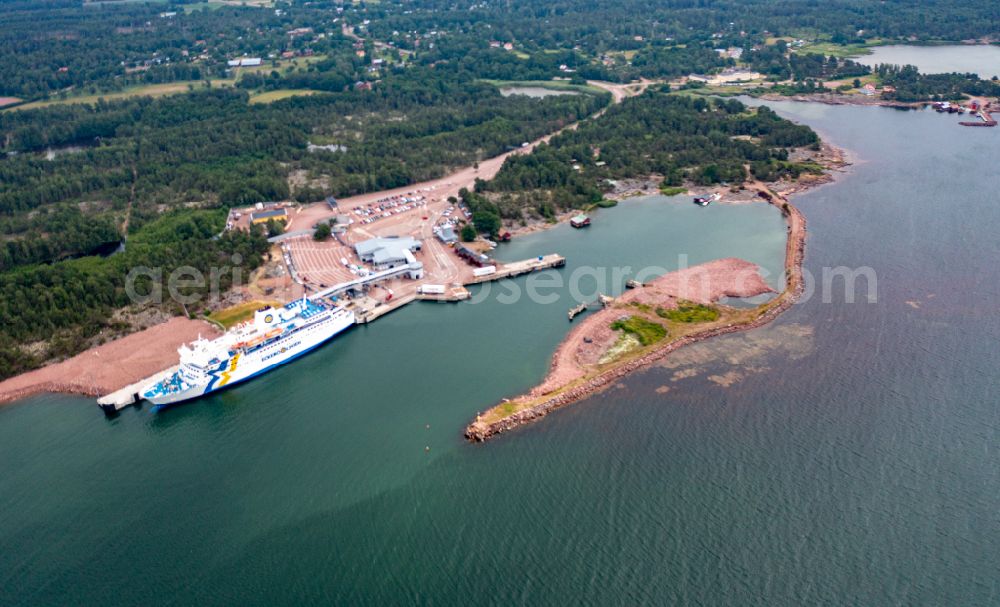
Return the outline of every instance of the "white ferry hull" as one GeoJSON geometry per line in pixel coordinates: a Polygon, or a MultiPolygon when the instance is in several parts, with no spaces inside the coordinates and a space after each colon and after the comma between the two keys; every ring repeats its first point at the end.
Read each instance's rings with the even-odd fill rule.
{"type": "Polygon", "coordinates": [[[181,390],[161,394],[152,392],[143,394],[144,398],[155,405],[154,410],[158,410],[167,406],[191,400],[231,387],[260,375],[304,355],[328,341],[354,324],[354,315],[329,318],[312,329],[306,329],[269,345],[247,353],[239,352],[207,373],[207,381],[181,390]]]}

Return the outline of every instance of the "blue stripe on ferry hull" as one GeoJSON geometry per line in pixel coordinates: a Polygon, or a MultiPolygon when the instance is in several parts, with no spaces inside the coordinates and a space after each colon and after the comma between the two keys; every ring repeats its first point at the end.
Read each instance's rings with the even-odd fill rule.
{"type": "Polygon", "coordinates": [[[207,385],[205,391],[198,395],[178,401],[153,406],[151,411],[158,412],[176,405],[186,403],[200,398],[209,394],[226,390],[232,387],[236,386],[276,368],[293,361],[312,352],[322,346],[351,328],[355,325],[352,324],[339,332],[301,352],[285,360],[270,366],[264,368],[242,379],[229,383],[223,387],[212,389],[215,379],[207,385]]]}

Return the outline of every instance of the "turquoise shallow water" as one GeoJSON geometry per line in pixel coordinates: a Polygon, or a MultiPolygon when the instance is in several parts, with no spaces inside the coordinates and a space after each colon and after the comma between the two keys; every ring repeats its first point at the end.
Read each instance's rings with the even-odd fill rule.
{"type": "MultiPolygon", "coordinates": [[[[0,604],[512,604],[623,603],[743,605],[848,604],[988,605],[1000,603],[996,557],[1000,553],[998,381],[1000,208],[996,203],[999,134],[990,129],[963,129],[933,112],[902,112],[879,108],[773,104],[861,157],[849,176],[798,198],[810,226],[806,265],[818,277],[824,266],[869,266],[878,274],[877,303],[846,303],[840,290],[800,303],[769,327],[692,347],[602,393],[487,445],[466,445],[460,431],[478,410],[536,383],[565,330],[567,302],[501,304],[499,286],[481,304],[409,306],[247,386],[159,415],[134,409],[109,422],[85,399],[50,395],[0,409],[0,604]]],[[[652,198],[599,212],[590,230],[553,229],[500,249],[507,259],[560,251],[570,260],[563,277],[583,265],[676,266],[678,253],[694,262],[737,254],[777,271],[782,264],[784,229],[777,212],[766,206],[696,208],[688,202],[652,198]]]]}

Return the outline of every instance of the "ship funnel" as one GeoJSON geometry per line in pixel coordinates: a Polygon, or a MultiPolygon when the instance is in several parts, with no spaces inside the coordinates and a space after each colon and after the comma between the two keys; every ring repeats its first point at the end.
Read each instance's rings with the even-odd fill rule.
{"type": "Polygon", "coordinates": [[[276,311],[272,307],[268,307],[255,311],[255,326],[260,329],[264,329],[274,325],[280,321],[280,319],[276,311]]]}

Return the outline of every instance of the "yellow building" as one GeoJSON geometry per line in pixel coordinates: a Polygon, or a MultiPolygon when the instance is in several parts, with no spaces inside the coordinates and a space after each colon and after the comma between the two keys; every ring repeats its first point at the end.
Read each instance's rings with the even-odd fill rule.
{"type": "Polygon", "coordinates": [[[285,208],[254,212],[251,215],[251,224],[262,224],[272,220],[275,221],[282,221],[286,222],[289,219],[285,208]]]}

